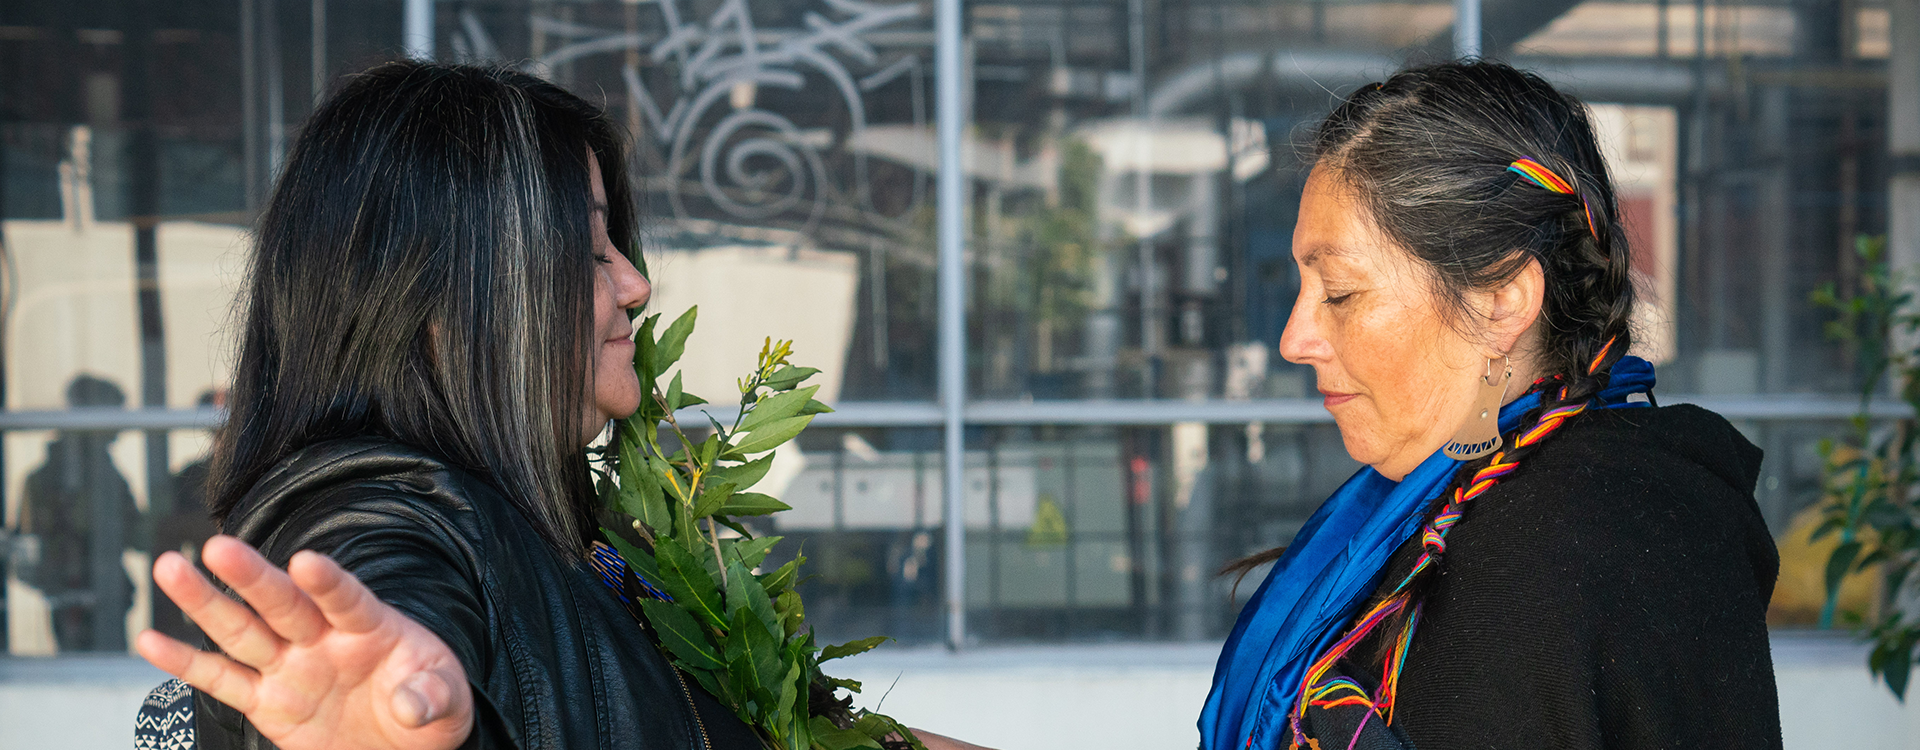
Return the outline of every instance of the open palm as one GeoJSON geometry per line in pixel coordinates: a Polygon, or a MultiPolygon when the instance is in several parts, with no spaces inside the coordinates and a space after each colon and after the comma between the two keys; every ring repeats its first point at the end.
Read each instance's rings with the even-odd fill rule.
{"type": "Polygon", "coordinates": [[[211,538],[201,552],[204,564],[253,608],[227,598],[176,552],[163,554],[154,565],[154,581],[226,654],[201,651],[153,631],[142,632],[135,645],[139,653],[154,665],[243,713],[260,734],[284,750],[351,748],[441,749],[459,746],[473,729],[474,705],[463,668],[446,643],[412,619],[378,599],[352,575],[324,556],[307,550],[295,554],[284,573],[243,542],[225,535],[211,538]]]}

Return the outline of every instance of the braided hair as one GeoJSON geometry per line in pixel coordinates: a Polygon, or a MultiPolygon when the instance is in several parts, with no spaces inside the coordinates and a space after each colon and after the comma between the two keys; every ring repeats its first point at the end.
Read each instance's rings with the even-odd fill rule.
{"type": "MultiPolygon", "coordinates": [[[[1538,261],[1545,288],[1534,360],[1542,401],[1507,439],[1509,450],[1463,464],[1446,490],[1436,498],[1423,523],[1421,556],[1407,577],[1363,611],[1343,638],[1309,668],[1295,717],[1308,705],[1366,704],[1389,721],[1399,672],[1425,597],[1445,557],[1447,532],[1463,521],[1472,500],[1518,469],[1560,425],[1580,414],[1607,384],[1612,366],[1633,346],[1630,318],[1634,303],[1630,253],[1619,218],[1617,199],[1585,105],[1534,75],[1494,61],[1462,61],[1409,69],[1362,88],[1340,104],[1315,132],[1310,149],[1317,166],[1351,186],[1373,223],[1429,273],[1442,312],[1456,329],[1473,336],[1477,313],[1466,303],[1469,293],[1498,288],[1538,261]],[[1385,648],[1380,687],[1373,697],[1328,670],[1356,644],[1373,637],[1385,648]]],[[[1241,572],[1278,557],[1277,549],[1226,565],[1222,573],[1241,572]]]]}

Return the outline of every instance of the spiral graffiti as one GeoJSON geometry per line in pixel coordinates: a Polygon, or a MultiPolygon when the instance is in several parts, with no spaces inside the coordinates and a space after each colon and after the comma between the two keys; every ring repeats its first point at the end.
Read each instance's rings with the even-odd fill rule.
{"type": "MultiPolygon", "coordinates": [[[[708,198],[727,212],[744,218],[761,219],[785,213],[804,201],[810,188],[816,197],[825,190],[825,170],[817,151],[803,142],[797,128],[786,118],[764,110],[748,109],[732,112],[718,122],[705,140],[700,154],[699,177],[708,198]]],[[[808,222],[817,217],[821,205],[817,199],[808,222]]]]}
{"type": "MultiPolygon", "coordinates": [[[[921,18],[925,9],[918,3],[874,4],[860,0],[824,0],[826,13],[807,12],[804,28],[758,29],[746,0],[722,0],[705,19],[683,17],[683,0],[660,0],[648,6],[659,14],[660,33],[622,33],[537,16],[532,21],[537,31],[571,40],[527,65],[532,69],[549,68],[589,56],[632,50],[643,57],[622,67],[623,83],[648,132],[664,149],[666,173],[681,185],[664,191],[677,217],[688,218],[712,212],[749,221],[802,221],[811,229],[832,204],[848,206],[878,220],[869,187],[868,155],[860,150],[834,154],[831,162],[820,152],[830,144],[856,143],[867,126],[865,93],[921,71],[918,53],[892,54],[886,60],[867,34],[921,18]],[[737,84],[800,92],[824,84],[820,104],[840,111],[836,134],[814,141],[786,116],[748,101],[729,103],[727,95],[737,84]],[[656,78],[651,86],[641,78],[642,66],[673,71],[670,83],[656,78]]],[[[913,123],[924,122],[916,92],[913,123]]]]}

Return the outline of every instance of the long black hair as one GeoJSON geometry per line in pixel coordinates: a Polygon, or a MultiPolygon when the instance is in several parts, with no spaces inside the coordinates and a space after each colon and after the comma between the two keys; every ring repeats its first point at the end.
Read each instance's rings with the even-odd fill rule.
{"type": "MultiPolygon", "coordinates": [[[[1630,251],[1619,218],[1616,194],[1584,104],[1530,73],[1493,61],[1461,61],[1408,69],[1350,94],[1318,127],[1310,148],[1316,166],[1353,188],[1373,223],[1427,272],[1449,322],[1470,335],[1478,326],[1466,294],[1502,286],[1537,260],[1546,281],[1536,347],[1531,353],[1543,400],[1517,432],[1525,432],[1548,410],[1593,399],[1608,381],[1611,366],[1632,347],[1631,316],[1635,302],[1630,251]],[[1545,189],[1507,168],[1519,159],[1532,159],[1572,185],[1570,194],[1545,189]]],[[[1467,461],[1428,511],[1427,522],[1446,508],[1458,488],[1492,459],[1467,461]]],[[[1228,563],[1220,573],[1241,575],[1280,556],[1282,547],[1228,563]]],[[[1444,546],[1408,588],[1416,598],[1424,594],[1441,562],[1444,546]]],[[[1521,463],[1541,444],[1507,449],[1502,461],[1521,463]]]]}
{"type": "Polygon", "coordinates": [[[622,132],[601,109],[546,81],[513,70],[394,61],[347,78],[305,124],[259,222],[240,309],[241,327],[229,418],[217,437],[209,487],[211,513],[223,521],[261,476],[291,453],[324,440],[376,435],[429,452],[494,484],[556,548],[578,552],[591,529],[591,493],[581,440],[592,344],[593,250],[589,153],[597,157],[608,199],[607,229],[616,247],[637,254],[637,221],[622,132]]]}

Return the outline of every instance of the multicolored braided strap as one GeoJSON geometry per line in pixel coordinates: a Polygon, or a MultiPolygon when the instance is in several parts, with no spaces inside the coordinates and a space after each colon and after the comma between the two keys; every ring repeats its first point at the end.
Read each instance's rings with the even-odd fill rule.
{"type": "Polygon", "coordinates": [[[588,561],[608,587],[612,590],[623,604],[633,604],[628,595],[624,582],[630,574],[640,593],[646,597],[666,601],[672,601],[672,597],[632,570],[624,558],[612,547],[601,541],[593,541],[588,552],[588,561]]]}
{"type": "MultiPolygon", "coordinates": [[[[1421,612],[1421,603],[1413,601],[1410,584],[1446,550],[1448,532],[1462,519],[1466,503],[1485,494],[1520,467],[1517,461],[1507,461],[1508,451],[1495,453],[1486,466],[1476,472],[1468,483],[1456,488],[1452,496],[1421,531],[1422,552],[1407,575],[1395,587],[1391,593],[1362,615],[1349,632],[1309,666],[1302,682],[1301,694],[1289,717],[1293,737],[1290,748],[1297,750],[1305,742],[1314,750],[1322,750],[1317,739],[1307,737],[1301,724],[1308,708],[1333,708],[1343,706],[1365,706],[1391,725],[1399,680],[1421,612]],[[1384,661],[1378,690],[1370,696],[1355,680],[1333,673],[1336,664],[1382,623],[1411,606],[1406,626],[1384,661]]],[[[1513,443],[1515,450],[1536,445],[1563,425],[1568,420],[1588,409],[1590,401],[1549,409],[1513,443]]],[[[1616,339],[1609,339],[1590,363],[1587,372],[1594,375],[1605,364],[1616,339]]],[[[1562,386],[1557,399],[1564,402],[1570,393],[1562,386]]]]}

